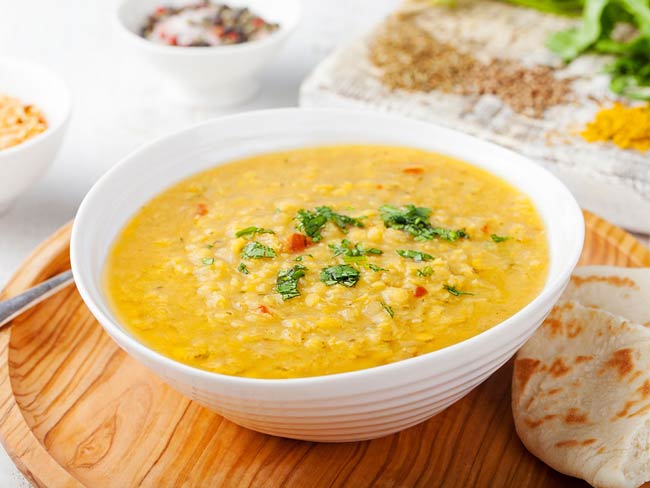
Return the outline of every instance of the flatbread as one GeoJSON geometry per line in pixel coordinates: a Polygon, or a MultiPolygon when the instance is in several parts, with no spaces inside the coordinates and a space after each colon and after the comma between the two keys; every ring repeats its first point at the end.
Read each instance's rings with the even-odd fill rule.
{"type": "Polygon", "coordinates": [[[576,269],[562,299],[579,301],[582,305],[600,308],[633,321],[650,327],[650,268],[629,268],[610,266],[584,266],[576,269]]]}
{"type": "Polygon", "coordinates": [[[553,468],[565,474],[581,478],[596,487],[635,488],[650,479],[650,329],[598,308],[586,307],[574,301],[564,301],[557,305],[543,324],[516,355],[513,379],[512,405],[517,433],[529,451],[553,468]]]}

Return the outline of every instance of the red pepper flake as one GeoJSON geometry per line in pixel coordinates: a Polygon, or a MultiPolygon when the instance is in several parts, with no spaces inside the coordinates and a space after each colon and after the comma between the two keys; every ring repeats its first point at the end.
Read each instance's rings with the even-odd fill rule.
{"type": "Polygon", "coordinates": [[[490,231],[489,230],[488,224],[486,224],[482,226],[481,231],[485,234],[486,234],[490,231]]]}
{"type": "Polygon", "coordinates": [[[407,174],[412,174],[416,175],[424,173],[424,169],[423,168],[415,167],[404,168],[403,172],[407,174]]]}
{"type": "Polygon", "coordinates": [[[383,185],[379,184],[377,184],[376,187],[378,189],[383,189],[383,185]]]}
{"type": "Polygon", "coordinates": [[[196,207],[196,214],[200,216],[203,216],[207,214],[208,213],[208,209],[207,205],[203,203],[199,203],[196,207]]]}
{"type": "Polygon", "coordinates": [[[295,233],[290,236],[288,246],[290,252],[294,253],[303,251],[306,248],[313,244],[313,241],[309,237],[299,233],[295,233]]]}
{"type": "Polygon", "coordinates": [[[259,307],[258,305],[258,311],[261,313],[267,314],[271,314],[270,310],[264,305],[260,305],[259,307]]]}
{"type": "Polygon", "coordinates": [[[427,294],[428,292],[426,288],[421,286],[417,286],[414,291],[414,297],[419,298],[427,294]]]}
{"type": "Polygon", "coordinates": [[[171,36],[168,41],[169,45],[176,46],[177,44],[177,36],[171,36]]]}
{"type": "Polygon", "coordinates": [[[227,40],[236,41],[238,40],[238,34],[235,32],[230,32],[225,36],[227,40]]]}
{"type": "Polygon", "coordinates": [[[257,28],[264,26],[265,22],[264,20],[258,17],[254,19],[251,22],[254,27],[257,28]]]}
{"type": "Polygon", "coordinates": [[[162,14],[166,12],[167,11],[166,7],[160,6],[156,8],[155,11],[156,14],[162,14]]]}

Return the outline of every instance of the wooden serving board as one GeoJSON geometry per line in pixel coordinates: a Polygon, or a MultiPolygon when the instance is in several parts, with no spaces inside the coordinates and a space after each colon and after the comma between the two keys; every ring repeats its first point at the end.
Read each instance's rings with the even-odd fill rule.
{"type": "MultiPolygon", "coordinates": [[[[398,434],[367,442],[339,444],[319,444],[272,437],[246,430],[197,405],[170,388],[118,348],[89,313],[74,287],[67,288],[17,319],[0,333],[0,438],[13,460],[34,485],[48,487],[248,487],[394,486],[453,487],[488,486],[536,487],[585,486],[583,482],[555,473],[527,452],[516,436],[510,410],[511,363],[505,366],[469,395],[434,418],[398,434]]],[[[629,234],[586,212],[587,238],[581,263],[650,266],[650,252],[629,234]]],[[[68,252],[70,224],[54,234],[28,258],[4,290],[2,297],[12,296],[69,266],[68,252]]]]}

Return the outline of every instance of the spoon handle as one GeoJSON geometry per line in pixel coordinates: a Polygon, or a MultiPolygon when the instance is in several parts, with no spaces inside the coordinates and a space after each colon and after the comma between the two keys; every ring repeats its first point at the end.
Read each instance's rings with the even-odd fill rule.
{"type": "Polygon", "coordinates": [[[74,282],[72,271],[68,270],[51,278],[20,294],[4,301],[0,302],[0,329],[14,318],[62,289],[70,284],[74,282]]]}

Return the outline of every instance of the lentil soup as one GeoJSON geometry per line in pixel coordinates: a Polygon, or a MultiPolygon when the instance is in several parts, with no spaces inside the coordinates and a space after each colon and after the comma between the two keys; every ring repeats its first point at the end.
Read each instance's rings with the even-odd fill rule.
{"type": "Polygon", "coordinates": [[[449,346],[483,332],[519,311],[541,291],[547,275],[548,251],[545,227],[528,197],[491,174],[450,157],[411,148],[362,145],[308,148],[260,155],[213,168],[174,185],[146,204],[119,234],[109,254],[105,272],[106,293],[117,316],[133,335],[151,348],[182,363],[223,374],[261,378],[285,378],[321,375],[362,369],[405,359],[449,346]]]}

